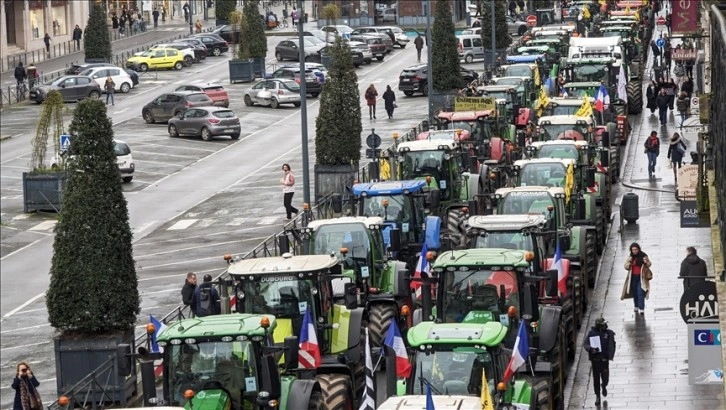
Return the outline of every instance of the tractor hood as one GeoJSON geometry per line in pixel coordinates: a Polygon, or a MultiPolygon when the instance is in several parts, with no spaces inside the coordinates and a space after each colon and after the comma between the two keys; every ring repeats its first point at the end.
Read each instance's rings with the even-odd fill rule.
{"type": "MultiPolygon", "coordinates": [[[[480,398],[475,396],[448,396],[432,395],[435,410],[481,410],[482,407],[480,398]]],[[[415,409],[416,410],[426,409],[426,395],[413,395],[411,396],[406,396],[392,397],[387,400],[376,409],[381,410],[415,409]]]]}

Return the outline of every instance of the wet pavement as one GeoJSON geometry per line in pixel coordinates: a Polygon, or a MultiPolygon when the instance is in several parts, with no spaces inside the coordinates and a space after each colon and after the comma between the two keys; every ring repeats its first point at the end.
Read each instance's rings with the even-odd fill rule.
{"type": "MultiPolygon", "coordinates": [[[[667,141],[674,132],[680,132],[687,146],[687,152],[695,151],[698,137],[696,127],[687,127],[697,123],[697,118],[688,119],[683,130],[678,128],[674,113],[670,112],[667,127],[660,127],[657,117],[646,110],[642,115],[629,117],[633,128],[631,136],[623,154],[627,160],[614,204],[620,204],[624,193],[633,192],[639,196],[640,216],[636,224],[627,224],[621,228],[619,221],[618,206],[614,206],[608,244],[602,258],[600,271],[587,322],[581,330],[578,341],[581,346],[584,336],[597,318],[603,315],[616,335],[617,349],[614,360],[610,364],[610,382],[608,386],[608,397],[603,397],[602,408],[653,409],[723,409],[726,405],[723,385],[688,385],[688,342],[687,327],[679,314],[679,301],[683,291],[682,281],[678,279],[680,263],[686,255],[685,247],[694,245],[698,250],[698,255],[708,263],[709,274],[713,275],[712,253],[710,228],[680,228],[679,205],[674,193],[675,183],[672,170],[667,167],[667,141]],[[653,262],[654,277],[644,315],[635,314],[631,300],[620,301],[620,297],[626,274],[623,265],[632,242],[638,242],[653,262]],[[649,181],[647,171],[647,159],[641,148],[652,129],[658,131],[662,146],[656,169],[656,181],[649,181]]],[[[581,349],[567,383],[568,409],[596,408],[591,376],[591,367],[586,354],[581,349]]]]}

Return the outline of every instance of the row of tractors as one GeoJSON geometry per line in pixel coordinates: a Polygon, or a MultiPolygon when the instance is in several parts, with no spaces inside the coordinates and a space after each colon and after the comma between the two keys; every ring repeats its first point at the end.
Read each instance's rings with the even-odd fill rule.
{"type": "Polygon", "coordinates": [[[619,10],[609,10],[592,34],[602,34],[602,39],[575,35],[569,25],[532,28],[489,84],[477,85],[474,98],[481,97],[481,110],[439,112],[437,126],[411,141],[395,142],[380,161],[387,162],[387,181],[354,184],[343,217],[313,221],[278,235],[279,256],[241,260],[225,256],[228,267],[219,279],[223,314],[168,323],[155,338],[161,354],[143,348],[138,354],[119,348],[119,359],[162,362],[162,397],[146,401],[191,409],[356,409],[365,395],[365,354],[371,354],[378,370],[392,362],[378,359],[387,350],[384,341],[392,323],[399,329],[409,355],[410,376],[386,384],[386,402],[378,404],[380,409],[424,408],[426,390],[433,391],[436,403],[458,403],[456,408],[478,408],[482,389],[489,389],[497,409],[564,409],[568,363],[575,359],[577,333],[581,326],[607,238],[612,187],[620,173],[619,147],[629,135],[627,116],[641,111],[640,83],[642,52],[623,43],[649,40],[632,35],[641,31],[632,13],[648,14],[641,2],[625,2],[619,10]],[[521,323],[526,330],[529,349],[525,364],[507,381],[504,376],[521,323]],[[610,107],[600,112],[592,109],[592,99],[602,85],[610,91],[610,107]],[[618,98],[617,84],[626,82],[627,100],[618,98]],[[608,31],[628,28],[627,34],[610,37],[608,31]],[[311,357],[310,345],[316,345],[321,357],[311,357]],[[364,349],[366,328],[371,350],[364,349]]]}

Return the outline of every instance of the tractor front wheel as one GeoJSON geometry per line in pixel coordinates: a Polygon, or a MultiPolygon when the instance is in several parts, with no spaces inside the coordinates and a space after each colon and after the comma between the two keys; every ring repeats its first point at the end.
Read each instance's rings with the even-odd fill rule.
{"type": "Polygon", "coordinates": [[[350,377],[342,374],[323,374],[315,376],[320,385],[324,402],[324,408],[331,410],[352,410],[354,407],[355,398],[352,390],[350,377]]]}
{"type": "Polygon", "coordinates": [[[391,304],[375,304],[370,306],[368,313],[368,328],[371,346],[372,347],[381,347],[391,322],[395,319],[397,311],[396,306],[391,304]]]}
{"type": "Polygon", "coordinates": [[[467,217],[465,213],[460,209],[450,209],[447,214],[446,223],[446,232],[448,233],[451,247],[453,249],[463,244],[463,241],[465,237],[465,229],[464,224],[467,217]]]}

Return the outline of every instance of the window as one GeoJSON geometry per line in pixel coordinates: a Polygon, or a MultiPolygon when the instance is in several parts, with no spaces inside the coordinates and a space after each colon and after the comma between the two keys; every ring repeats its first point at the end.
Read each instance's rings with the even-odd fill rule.
{"type": "Polygon", "coordinates": [[[511,271],[473,270],[447,272],[444,279],[445,292],[447,296],[444,301],[445,323],[460,323],[471,311],[488,311],[501,313],[499,303],[499,292],[502,284],[504,288],[505,305],[513,305],[519,310],[516,272],[511,271]]]}
{"type": "Polygon", "coordinates": [[[198,111],[200,110],[194,109],[189,109],[184,112],[184,117],[187,118],[194,118],[198,116],[198,111]]]}
{"type": "MultiPolygon", "coordinates": [[[[252,87],[254,88],[252,89],[258,89],[256,90],[262,89],[266,86],[267,82],[265,81],[261,81],[252,87]]],[[[275,73],[275,77],[276,75],[278,73],[275,73]]]]}
{"type": "Polygon", "coordinates": [[[314,288],[311,280],[299,280],[294,274],[288,275],[264,275],[260,281],[245,280],[242,284],[244,313],[261,314],[273,314],[279,319],[293,319],[293,331],[298,337],[303,317],[309,306],[314,318],[315,313],[312,288],[314,288]]]}
{"type": "Polygon", "coordinates": [[[186,97],[186,100],[190,102],[211,102],[211,99],[205,94],[191,94],[186,97]]]}
{"type": "Polygon", "coordinates": [[[68,78],[61,84],[65,87],[69,87],[77,85],[76,84],[76,78],[68,78]]]}
{"type": "Polygon", "coordinates": [[[217,111],[213,113],[214,116],[220,118],[233,118],[235,115],[233,111],[229,110],[223,110],[221,111],[217,111]]]}
{"type": "Polygon", "coordinates": [[[370,251],[371,246],[369,241],[367,229],[363,224],[357,223],[345,224],[331,224],[322,226],[315,232],[314,247],[314,254],[319,255],[329,255],[333,253],[340,256],[340,248],[348,248],[348,253],[345,258],[360,259],[365,261],[370,251]]]}
{"type": "Polygon", "coordinates": [[[115,76],[120,76],[121,74],[119,69],[112,69],[108,70],[108,75],[115,76]]]}
{"type": "Polygon", "coordinates": [[[116,156],[122,156],[130,154],[131,152],[129,147],[128,144],[124,143],[115,142],[114,148],[114,152],[116,156]]]}
{"type": "Polygon", "coordinates": [[[160,51],[155,51],[152,56],[154,58],[160,58],[165,57],[165,52],[162,50],[158,50],[160,51]]]}
{"type": "Polygon", "coordinates": [[[171,95],[167,95],[167,99],[166,102],[177,103],[181,102],[182,101],[182,97],[183,96],[170,94],[171,95]]]}
{"type": "Polygon", "coordinates": [[[89,78],[77,78],[77,80],[76,80],[78,85],[86,85],[91,83],[91,79],[89,78]]]}
{"type": "Polygon", "coordinates": [[[471,41],[470,39],[464,39],[463,42],[463,47],[468,48],[470,48],[472,46],[471,41]]]}
{"type": "Polygon", "coordinates": [[[172,57],[178,56],[179,54],[180,53],[176,50],[167,50],[167,56],[172,57]]]}
{"type": "Polygon", "coordinates": [[[473,46],[476,47],[483,47],[483,43],[481,38],[477,38],[473,40],[473,46]]]}
{"type": "Polygon", "coordinates": [[[491,392],[494,392],[496,376],[491,355],[486,350],[472,347],[457,347],[450,351],[439,351],[428,353],[416,352],[416,375],[413,390],[414,394],[425,394],[425,382],[430,382],[433,391],[434,389],[442,394],[481,396],[482,368],[487,376],[488,386],[491,392]]]}

